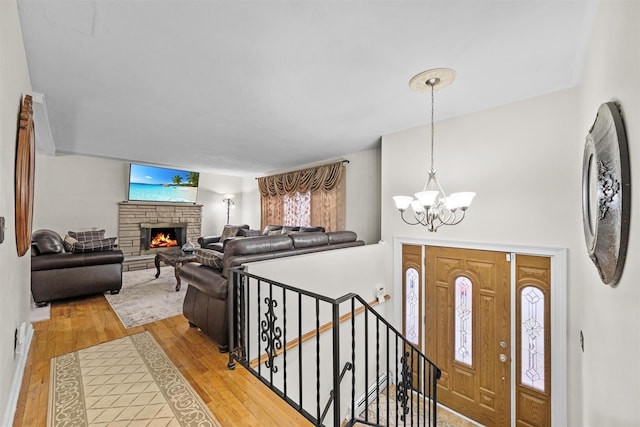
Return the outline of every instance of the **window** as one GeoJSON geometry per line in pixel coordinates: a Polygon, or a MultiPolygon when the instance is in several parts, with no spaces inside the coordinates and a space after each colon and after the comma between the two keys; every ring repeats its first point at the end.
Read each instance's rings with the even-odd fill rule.
{"type": "Polygon", "coordinates": [[[284,216],[283,225],[296,226],[307,226],[311,225],[311,192],[308,191],[304,193],[297,192],[291,195],[287,194],[283,196],[284,216]]]}
{"type": "Polygon", "coordinates": [[[343,161],[330,164],[281,174],[258,178],[258,184],[261,197],[261,229],[270,224],[298,226],[308,225],[324,227],[326,231],[345,230],[346,207],[346,184],[344,166],[343,161]]]}
{"type": "Polygon", "coordinates": [[[455,279],[455,345],[455,360],[471,366],[473,360],[472,321],[473,315],[472,282],[466,277],[460,276],[455,279]]]}

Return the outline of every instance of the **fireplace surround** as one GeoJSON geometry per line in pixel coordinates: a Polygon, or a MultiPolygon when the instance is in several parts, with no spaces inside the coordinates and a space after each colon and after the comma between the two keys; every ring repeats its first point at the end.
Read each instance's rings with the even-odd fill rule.
{"type": "Polygon", "coordinates": [[[176,236],[179,246],[188,241],[196,243],[201,234],[201,221],[202,205],[194,204],[166,203],[158,202],[118,202],[118,247],[124,252],[125,260],[123,267],[124,271],[145,268],[154,268],[154,257],[157,252],[167,248],[151,249],[146,249],[142,243],[143,233],[146,233],[145,228],[167,228],[186,227],[181,236],[176,236]]]}

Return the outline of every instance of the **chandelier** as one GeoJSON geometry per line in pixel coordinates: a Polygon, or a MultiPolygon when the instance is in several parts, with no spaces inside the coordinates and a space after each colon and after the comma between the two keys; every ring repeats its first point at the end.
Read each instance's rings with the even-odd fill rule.
{"type": "Polygon", "coordinates": [[[430,231],[435,232],[441,225],[455,225],[460,223],[464,218],[467,210],[476,194],[472,192],[461,192],[453,193],[447,196],[438,180],[434,166],[434,92],[451,84],[455,78],[456,74],[454,70],[446,68],[438,68],[422,72],[412,78],[409,83],[410,88],[418,92],[431,92],[431,135],[430,158],[430,168],[427,181],[422,191],[415,193],[415,198],[408,196],[394,196],[393,198],[404,222],[410,225],[423,225],[430,231]],[[413,219],[406,220],[405,212],[411,206],[413,213],[413,219]]]}

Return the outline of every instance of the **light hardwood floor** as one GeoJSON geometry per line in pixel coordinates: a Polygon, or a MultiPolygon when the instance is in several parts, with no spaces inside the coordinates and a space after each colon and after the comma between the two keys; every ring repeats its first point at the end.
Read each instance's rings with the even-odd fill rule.
{"type": "Polygon", "coordinates": [[[44,427],[46,423],[50,375],[50,358],[128,335],[148,330],[191,385],[197,391],[214,415],[223,426],[303,426],[312,424],[276,396],[265,386],[243,368],[239,366],[233,371],[227,369],[228,355],[219,353],[216,344],[196,329],[189,327],[186,319],[182,315],[132,329],[125,329],[102,295],[52,303],[50,320],[34,323],[34,335],[30,349],[14,422],[14,427],[44,427]]]}

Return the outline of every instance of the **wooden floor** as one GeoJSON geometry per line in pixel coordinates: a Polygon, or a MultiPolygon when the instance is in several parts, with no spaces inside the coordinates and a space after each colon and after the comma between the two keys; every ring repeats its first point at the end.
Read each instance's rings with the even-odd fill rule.
{"type": "Polygon", "coordinates": [[[189,327],[187,321],[182,315],[132,329],[125,329],[103,296],[97,296],[51,304],[51,320],[33,323],[34,332],[16,412],[14,426],[42,427],[46,426],[50,371],[50,358],[128,335],[148,330],[194,389],[198,392],[211,411],[223,426],[299,426],[312,425],[308,421],[276,396],[259,381],[240,366],[232,371],[227,369],[228,355],[219,353],[216,344],[196,329],[189,327]]]}

